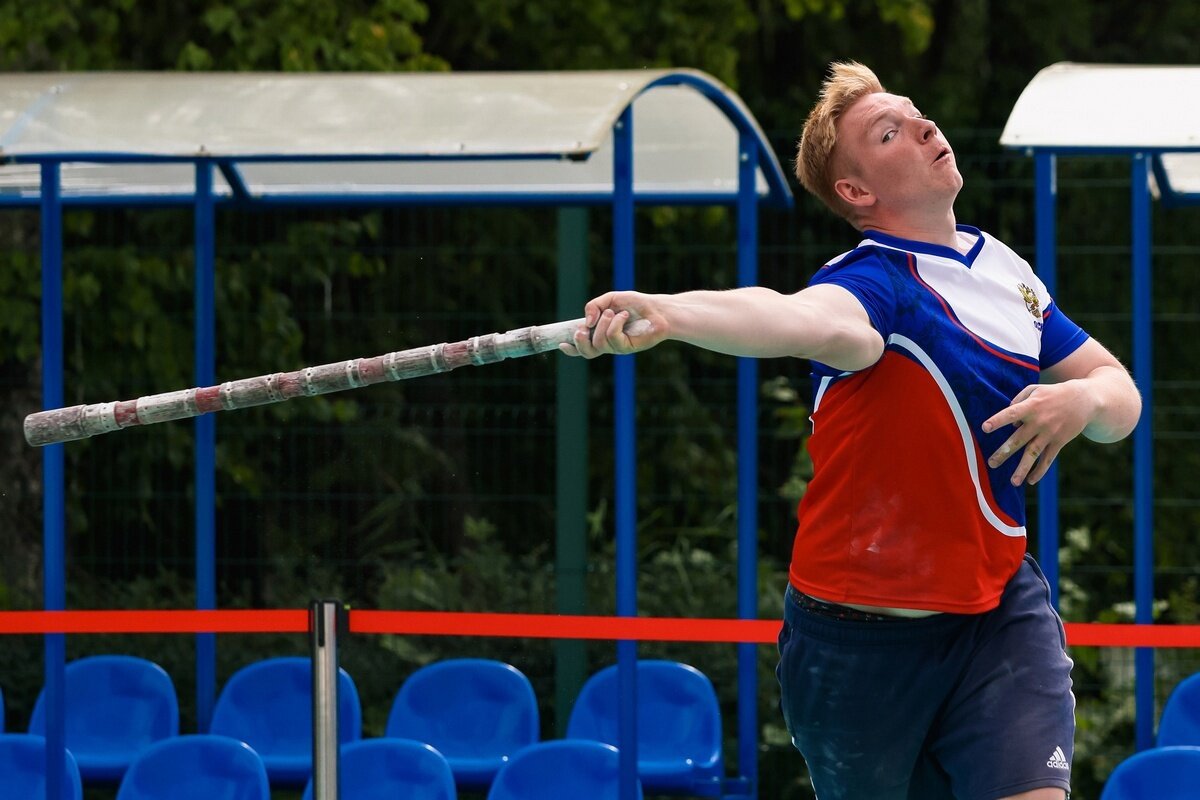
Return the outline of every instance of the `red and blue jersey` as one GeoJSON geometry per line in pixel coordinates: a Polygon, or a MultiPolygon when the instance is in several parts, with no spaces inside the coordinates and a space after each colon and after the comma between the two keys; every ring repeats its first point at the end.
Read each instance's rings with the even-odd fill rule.
{"type": "Polygon", "coordinates": [[[809,450],[815,470],[798,510],[799,521],[789,578],[800,591],[834,602],[979,614],[996,606],[1005,585],[1020,566],[1026,547],[1024,488],[1011,485],[1018,457],[993,470],[986,460],[1012,433],[1011,425],[984,435],[981,424],[1006,406],[1026,386],[1037,383],[1040,370],[1058,362],[1087,341],[1087,334],[1059,311],[1028,263],[1001,242],[975,228],[959,225],[957,234],[966,252],[871,232],[856,249],[835,259],[817,272],[809,285],[831,283],[849,290],[861,303],[886,345],[881,359],[866,369],[847,373],[813,361],[814,396],[809,450]]]}

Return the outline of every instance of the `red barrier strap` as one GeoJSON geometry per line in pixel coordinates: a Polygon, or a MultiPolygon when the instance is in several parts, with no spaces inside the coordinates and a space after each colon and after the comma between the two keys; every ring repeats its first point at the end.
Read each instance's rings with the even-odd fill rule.
{"type": "Polygon", "coordinates": [[[1150,624],[1064,623],[1068,645],[1074,646],[1182,648],[1200,648],[1200,625],[1150,624]]]}
{"type": "MultiPolygon", "coordinates": [[[[779,620],[710,619],[453,612],[351,610],[349,617],[350,632],[370,634],[475,636],[528,638],[774,644],[780,627],[779,620]]],[[[306,633],[309,629],[309,612],[305,609],[281,609],[273,610],[148,610],[14,611],[0,612],[0,634],[173,633],[306,633]]],[[[1200,648],[1200,625],[1069,623],[1065,625],[1069,646],[1200,648]]]]}
{"type": "Polygon", "coordinates": [[[281,609],[277,610],[100,610],[78,611],[18,611],[0,612],[0,634],[93,633],[254,633],[287,632],[306,633],[309,629],[309,612],[304,609],[281,609]]]}
{"type": "Polygon", "coordinates": [[[775,643],[780,627],[780,620],[764,620],[627,617],[451,612],[352,611],[350,617],[351,632],[373,633],[490,636],[565,639],[676,641],[746,643],[775,643]]]}

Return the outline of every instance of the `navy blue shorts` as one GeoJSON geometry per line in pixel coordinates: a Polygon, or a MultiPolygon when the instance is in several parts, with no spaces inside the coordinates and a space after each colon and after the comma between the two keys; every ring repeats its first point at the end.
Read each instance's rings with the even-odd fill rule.
{"type": "Polygon", "coordinates": [[[798,605],[797,593],[789,586],[779,641],[780,657],[777,673],[782,689],[781,707],[793,742],[805,758],[819,800],[992,800],[1042,787],[1069,788],[1070,764],[1073,756],[1074,700],[1063,626],[1050,601],[1048,583],[1028,554],[994,610],[978,615],[941,614],[919,619],[890,618],[884,621],[837,619],[798,605]]]}

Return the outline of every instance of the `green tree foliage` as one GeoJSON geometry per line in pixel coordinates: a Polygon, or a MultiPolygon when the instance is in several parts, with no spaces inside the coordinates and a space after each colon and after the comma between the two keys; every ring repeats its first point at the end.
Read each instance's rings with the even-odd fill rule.
{"type": "Polygon", "coordinates": [[[231,3],[210,3],[199,19],[201,23],[181,48],[175,67],[205,71],[217,69],[279,69],[287,71],[331,70],[336,71],[403,71],[445,69],[445,61],[426,52],[416,26],[427,21],[427,6],[419,0],[375,0],[371,2],[343,3],[335,0],[276,2],[269,0],[237,0],[231,3]]]}
{"type": "Polygon", "coordinates": [[[428,7],[419,0],[247,0],[145,3],[134,0],[36,2],[0,1],[0,68],[12,70],[159,70],[163,69],[300,71],[309,70],[363,71],[444,69],[447,62],[427,52],[417,28],[428,19],[428,7]]]}

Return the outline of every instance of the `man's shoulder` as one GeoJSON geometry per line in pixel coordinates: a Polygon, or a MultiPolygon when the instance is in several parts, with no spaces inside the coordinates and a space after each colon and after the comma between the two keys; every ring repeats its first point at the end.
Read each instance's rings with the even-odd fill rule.
{"type": "Polygon", "coordinates": [[[904,269],[904,255],[880,246],[867,240],[854,249],[841,254],[827,262],[809,279],[809,287],[827,283],[835,284],[848,288],[852,287],[875,294],[892,294],[899,270],[904,269]]]}
{"type": "Polygon", "coordinates": [[[887,248],[882,247],[875,242],[868,239],[863,241],[853,249],[840,254],[826,262],[818,271],[818,276],[825,272],[830,273],[849,269],[884,265],[892,260],[887,248]]]}

